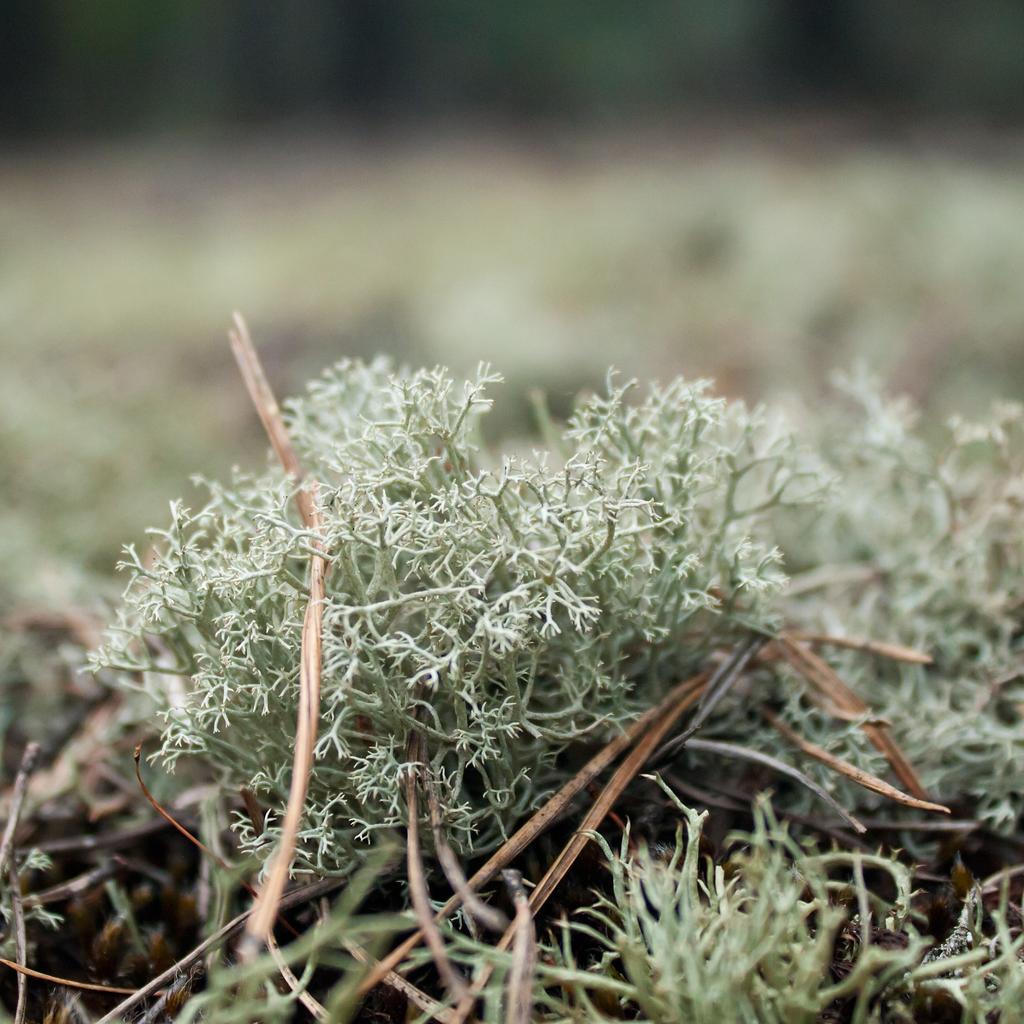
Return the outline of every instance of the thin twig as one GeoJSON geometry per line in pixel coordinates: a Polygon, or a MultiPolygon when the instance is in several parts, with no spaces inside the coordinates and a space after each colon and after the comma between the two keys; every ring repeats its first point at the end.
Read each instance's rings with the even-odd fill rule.
{"type": "Polygon", "coordinates": [[[738,744],[694,738],[690,742],[691,749],[699,751],[752,761],[766,766],[799,782],[830,806],[851,827],[860,835],[867,831],[866,826],[837,802],[825,789],[804,773],[787,763],[755,749],[738,744]]]}
{"type": "Polygon", "coordinates": [[[684,731],[663,746],[656,754],[657,761],[665,761],[683,748],[687,742],[704,724],[721,701],[740,677],[749,662],[766,641],[764,637],[753,636],[742,643],[732,656],[715,671],[704,690],[696,711],[690,723],[684,731]]]}
{"type": "Polygon", "coordinates": [[[659,773],[665,783],[691,800],[695,800],[701,805],[741,813],[748,813],[750,809],[749,804],[725,793],[699,787],[670,770],[663,770],[659,773]]]}
{"type": "MultiPolygon", "coordinates": [[[[16,857],[14,851],[14,839],[30,778],[40,751],[40,745],[31,741],[25,748],[13,788],[9,815],[0,844],[0,878],[7,876],[9,880],[17,962],[20,968],[25,969],[27,955],[27,945],[24,912],[16,857]]],[[[17,982],[17,1000],[14,1024],[24,1024],[26,1012],[27,984],[24,970],[19,970],[17,982]]]]}
{"type": "MultiPolygon", "coordinates": [[[[273,449],[287,475],[297,483],[301,483],[305,476],[284,422],[278,403],[263,369],[262,363],[253,343],[245,320],[239,312],[233,314],[234,327],[228,330],[229,341],[237,364],[251,400],[260,418],[273,449]]],[[[298,490],[295,499],[301,516],[308,529],[315,529],[318,524],[317,510],[309,495],[303,490],[298,490]]]]}
{"type": "MultiPolygon", "coordinates": [[[[319,550],[310,558],[310,592],[302,629],[300,671],[300,689],[291,783],[278,845],[267,873],[266,881],[256,900],[239,953],[243,959],[252,959],[271,934],[294,857],[312,769],[320,712],[320,691],[322,656],[322,637],[327,559],[319,550]]],[[[280,412],[243,318],[236,312],[229,340],[250,396],[285,472],[299,484],[304,476],[280,412]]],[[[316,482],[296,490],[295,500],[306,528],[317,533],[321,525],[317,502],[316,482]]]]}
{"type": "MultiPolygon", "coordinates": [[[[454,1024],[454,1015],[452,1010],[444,1007],[400,975],[392,971],[388,971],[381,980],[404,996],[422,1011],[443,1024],[454,1024]]],[[[368,966],[374,963],[366,951],[352,940],[342,939],[343,944],[348,952],[359,962],[368,966]]]]}
{"type": "Polygon", "coordinates": [[[34,845],[34,848],[49,855],[72,853],[84,853],[101,850],[108,850],[132,845],[138,840],[167,828],[169,824],[162,820],[151,820],[119,831],[112,831],[96,835],[78,835],[43,841],[34,845]]]}
{"type": "Polygon", "coordinates": [[[818,646],[831,646],[864,651],[887,659],[911,664],[926,665],[934,664],[932,657],[926,653],[901,645],[867,639],[815,633],[788,633],[792,640],[818,646]]]}
{"type": "Polygon", "coordinates": [[[300,982],[285,959],[276,941],[272,935],[267,935],[267,948],[279,972],[298,999],[317,1021],[326,1021],[328,1016],[326,1008],[302,986],[300,982]]]}
{"type": "Polygon", "coordinates": [[[14,838],[28,786],[28,782],[40,752],[39,743],[29,742],[25,748],[13,787],[8,818],[0,842],[0,878],[6,877],[13,849],[14,838]]]}
{"type": "Polygon", "coordinates": [[[763,715],[780,734],[804,753],[863,787],[900,804],[922,810],[951,815],[950,809],[946,806],[910,796],[869,772],[863,770],[802,737],[788,725],[767,709],[762,709],[763,715]]]}
{"type": "Polygon", "coordinates": [[[442,812],[435,782],[429,772],[429,766],[425,766],[424,781],[437,859],[453,891],[459,894],[466,912],[470,917],[492,931],[501,932],[508,926],[508,918],[500,910],[484,902],[469,885],[467,878],[457,857],[450,845],[444,832],[442,812]]]}
{"type": "MultiPolygon", "coordinates": [[[[254,911],[254,907],[242,912],[215,932],[168,969],[137,990],[130,990],[130,996],[99,1020],[96,1024],[115,1024],[132,1008],[170,982],[180,973],[202,958],[208,950],[215,947],[243,927],[254,911]]],[[[334,890],[343,884],[343,879],[327,878],[302,887],[284,895],[280,902],[280,911],[302,904],[334,890]]]]}
{"type": "MultiPolygon", "coordinates": [[[[155,799],[142,777],[140,768],[141,754],[141,744],[137,744],[134,752],[135,772],[138,784],[147,800],[159,815],[206,856],[205,864],[212,860],[227,874],[232,874],[232,868],[223,857],[206,845],[180,823],[155,799]]],[[[266,940],[268,948],[276,962],[282,958],[271,931],[266,940]]],[[[240,884],[254,900],[258,898],[259,892],[243,878],[239,878],[240,884]]],[[[294,937],[299,938],[299,933],[282,914],[279,921],[294,937]]],[[[294,976],[285,963],[287,972],[281,971],[285,981],[296,990],[293,984],[294,976]]],[[[311,1002],[317,1002],[310,997],[311,1002]]]]}
{"type": "Polygon", "coordinates": [[[502,874],[513,900],[515,915],[513,926],[515,935],[512,945],[512,965],[508,975],[506,1009],[506,1021],[510,1024],[530,1024],[533,1016],[533,990],[537,956],[536,935],[533,915],[520,872],[506,868],[502,874]]]}
{"type": "Polygon", "coordinates": [[[1024,875],[1024,864],[1020,864],[1008,867],[994,873],[986,878],[981,884],[981,890],[983,894],[987,894],[997,891],[1000,886],[1006,881],[1019,876],[1024,875]]]}
{"type": "MultiPolygon", "coordinates": [[[[134,989],[88,983],[40,972],[11,960],[0,958],[0,963],[23,975],[53,984],[82,990],[115,995],[130,994],[135,993],[134,989]]],[[[157,985],[153,990],[159,989],[161,985],[157,985]]]]}
{"type": "MultiPolygon", "coordinates": [[[[11,905],[17,962],[24,967],[27,959],[27,945],[24,910],[16,861],[12,856],[9,872],[11,892],[11,905]]],[[[26,975],[18,971],[17,986],[17,1001],[13,1024],[24,1024],[26,1015],[27,983],[26,975]]]]}
{"type": "MultiPolygon", "coordinates": [[[[820,693],[824,695],[841,710],[852,715],[869,715],[869,708],[861,699],[821,657],[783,633],[778,640],[780,651],[793,668],[820,693]]],[[[863,730],[875,747],[883,753],[908,792],[920,800],[929,801],[928,796],[910,763],[892,738],[885,724],[874,721],[865,721],[862,725],[863,730]]]]}
{"type": "MultiPolygon", "coordinates": [[[[477,890],[491,881],[501,869],[507,866],[561,815],[576,796],[657,720],[670,712],[677,703],[688,700],[691,704],[705,677],[700,675],[675,686],[659,704],[649,709],[621,733],[613,738],[596,754],[507,840],[467,881],[468,889],[477,890]]],[[[423,939],[423,931],[417,930],[379,961],[358,986],[358,995],[364,995],[383,979],[389,971],[394,970],[423,939]]],[[[435,920],[443,920],[462,904],[462,897],[457,891],[435,915],[435,920]]]]}
{"type": "MultiPolygon", "coordinates": [[[[141,774],[141,767],[142,743],[135,745],[133,754],[135,775],[139,786],[145,798],[161,817],[172,827],[208,857],[218,864],[226,872],[231,873],[231,867],[224,859],[206,845],[167,811],[155,798],[149,789],[141,774]]],[[[242,879],[241,883],[252,896],[256,896],[256,891],[242,879]]]]}
{"type": "Polygon", "coordinates": [[[27,895],[23,899],[23,903],[26,908],[31,908],[68,900],[79,896],[113,876],[124,863],[120,858],[116,857],[68,880],[41,891],[27,895]]]}
{"type": "MultiPolygon", "coordinates": [[[[590,808],[577,830],[530,894],[531,909],[536,913],[548,899],[590,840],[590,833],[597,829],[633,778],[638,774],[664,737],[675,725],[678,720],[697,700],[703,692],[703,688],[696,688],[688,699],[684,699],[671,708],[662,718],[652,724],[610,779],[590,808]]],[[[505,935],[511,938],[512,932],[507,930],[505,935]]]]}

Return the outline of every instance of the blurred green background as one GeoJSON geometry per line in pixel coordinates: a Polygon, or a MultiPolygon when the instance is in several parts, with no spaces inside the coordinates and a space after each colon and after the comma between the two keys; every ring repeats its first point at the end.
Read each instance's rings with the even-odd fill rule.
{"type": "Polygon", "coordinates": [[[485,5],[459,0],[326,3],[8,0],[0,58],[0,600],[59,601],[77,570],[108,576],[121,544],[164,520],[167,499],[189,492],[189,474],[260,462],[264,446],[224,341],[231,310],[242,309],[282,394],[342,355],[386,352],[408,362],[444,362],[460,370],[488,359],[507,376],[495,432],[526,430],[529,389],[546,388],[556,410],[613,364],[630,375],[713,374],[724,391],[752,398],[796,394],[813,407],[831,371],[862,359],[938,417],[955,406],[974,413],[996,395],[1019,396],[1024,378],[1024,153],[1020,122],[1024,92],[1024,8],[1018,3],[755,2],[629,3],[601,0],[485,5]]]}

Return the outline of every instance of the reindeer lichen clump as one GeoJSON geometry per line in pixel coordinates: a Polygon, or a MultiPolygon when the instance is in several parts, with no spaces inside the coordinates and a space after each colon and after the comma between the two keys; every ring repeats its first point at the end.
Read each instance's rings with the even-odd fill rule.
{"type": "Polygon", "coordinates": [[[243,843],[256,852],[270,851],[287,794],[298,691],[298,668],[308,560],[319,543],[330,559],[323,629],[322,718],[300,847],[300,864],[320,872],[348,871],[373,833],[404,823],[401,789],[409,730],[422,730],[450,838],[464,852],[491,849],[569,773],[567,747],[605,739],[742,630],[775,628],[777,601],[785,581],[770,522],[779,509],[818,501],[824,477],[784,430],[758,411],[711,396],[705,383],[672,382],[631,401],[624,386],[582,401],[551,451],[493,458],[480,443],[480,422],[495,377],[485,371],[459,386],[442,371],[395,372],[385,363],[343,362],[285,409],[289,432],[308,475],[318,481],[322,532],[312,536],[290,507],[294,485],[275,469],[256,476],[236,472],[229,484],[207,483],[209,502],[195,513],[177,503],[150,559],[129,552],[130,584],[97,664],[139,674],[164,709],[163,757],[170,765],[184,755],[203,757],[233,786],[246,786],[270,809],[263,833],[239,820],[243,843]]]}

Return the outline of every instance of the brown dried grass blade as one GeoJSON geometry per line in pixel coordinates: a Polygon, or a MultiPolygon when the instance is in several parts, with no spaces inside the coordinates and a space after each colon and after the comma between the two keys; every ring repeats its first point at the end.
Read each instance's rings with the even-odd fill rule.
{"type": "Polygon", "coordinates": [[[859,768],[804,738],[769,710],[763,708],[763,714],[776,730],[801,751],[840,774],[845,776],[864,788],[879,794],[899,804],[921,810],[947,814],[951,813],[949,807],[910,796],[874,775],[859,768]]]}
{"type": "MultiPolygon", "coordinates": [[[[276,398],[263,370],[262,364],[251,338],[246,322],[239,312],[234,312],[233,317],[234,326],[228,330],[229,342],[251,400],[260,418],[273,449],[286,473],[298,484],[304,479],[304,474],[288,433],[276,398]]],[[[318,526],[315,504],[305,491],[298,491],[295,499],[302,518],[308,528],[313,529],[318,526]]]]}
{"type": "MultiPolygon", "coordinates": [[[[145,798],[159,815],[172,827],[226,872],[230,873],[231,869],[229,864],[213,850],[208,847],[197,837],[176,819],[156,800],[142,777],[141,770],[142,743],[135,745],[133,754],[135,775],[139,786],[145,798]]],[[[257,895],[255,889],[241,879],[241,884],[252,897],[257,895]]]]}
{"type": "Polygon", "coordinates": [[[313,1017],[319,1021],[325,1021],[329,1018],[326,1008],[307,991],[303,989],[300,982],[286,961],[275,939],[271,935],[267,937],[267,948],[279,972],[296,997],[313,1017]]]}
{"type": "MultiPolygon", "coordinates": [[[[861,699],[821,657],[786,634],[781,634],[778,640],[779,649],[791,666],[823,696],[846,714],[857,716],[869,714],[869,708],[861,699]]],[[[914,770],[889,733],[887,724],[868,721],[861,725],[865,733],[878,750],[884,754],[906,790],[917,799],[929,802],[929,798],[914,770]]]]}
{"type": "Polygon", "coordinates": [[[15,834],[28,788],[29,780],[40,753],[39,743],[31,742],[25,748],[12,790],[8,816],[0,842],[0,878],[6,877],[13,850],[15,834]]]}
{"type": "Polygon", "coordinates": [[[857,650],[876,655],[887,659],[910,664],[927,665],[934,664],[930,655],[910,647],[862,638],[813,633],[788,633],[792,640],[817,646],[831,646],[857,650]]]}
{"type": "Polygon", "coordinates": [[[533,991],[537,957],[536,935],[532,909],[519,872],[506,868],[502,874],[513,900],[515,916],[512,926],[515,935],[512,944],[512,965],[508,976],[506,1006],[506,1020],[511,1024],[529,1024],[533,1018],[533,991]]]}
{"type": "MultiPolygon", "coordinates": [[[[17,962],[24,968],[27,960],[27,942],[25,920],[20,880],[14,858],[12,858],[9,872],[11,912],[17,962]]],[[[17,986],[17,1000],[13,1024],[25,1024],[27,1005],[27,981],[24,973],[18,971],[17,986]]]]}
{"type": "Polygon", "coordinates": [[[696,738],[690,740],[691,749],[729,758],[736,758],[763,765],[778,773],[786,776],[806,787],[836,812],[844,822],[860,835],[868,830],[863,823],[847,810],[819,784],[798,769],[789,764],[759,750],[739,744],[696,738]]]}
{"type": "MultiPolygon", "coordinates": [[[[384,976],[383,981],[432,1018],[444,1024],[452,1024],[454,1017],[452,1010],[443,1006],[397,973],[389,972],[384,976]]],[[[372,961],[368,953],[357,944],[348,940],[342,940],[346,949],[356,960],[365,965],[370,965],[372,961]]]]}
{"type": "MultiPolygon", "coordinates": [[[[676,685],[661,702],[647,711],[621,733],[612,739],[505,842],[467,881],[467,886],[475,891],[493,879],[501,869],[507,866],[561,815],[576,796],[582,791],[653,723],[666,714],[679,702],[687,701],[692,704],[700,690],[705,678],[703,674],[676,685]]],[[[357,993],[363,995],[383,980],[389,971],[393,971],[423,939],[423,931],[417,930],[379,961],[361,982],[357,993]]],[[[456,910],[463,902],[457,891],[435,915],[435,920],[442,920],[456,910]]]]}
{"type": "Polygon", "coordinates": [[[660,762],[669,758],[684,747],[689,739],[699,730],[742,675],[743,671],[765,643],[765,638],[761,636],[752,636],[743,642],[730,657],[728,661],[722,664],[712,675],[702,693],[698,706],[687,728],[657,751],[656,758],[660,762]]]}
{"type": "MultiPolygon", "coordinates": [[[[223,858],[204,844],[167,811],[153,796],[141,775],[141,743],[135,747],[135,770],[138,783],[145,797],[163,819],[229,874],[232,868],[223,858]]],[[[300,983],[288,965],[274,937],[271,933],[267,938],[267,947],[285,981],[314,1018],[318,1020],[327,1020],[327,1010],[308,991],[300,990],[300,983]]],[[[427,1010],[438,1004],[393,972],[383,978],[386,984],[399,991],[422,1009],[427,1010]]],[[[40,904],[69,895],[64,890],[81,888],[92,882],[91,872],[78,879],[29,898],[40,904]]],[[[255,827],[262,813],[251,793],[243,788],[243,799],[255,827]]],[[[293,936],[300,937],[298,932],[282,914],[279,921],[293,936]]],[[[258,896],[257,890],[242,878],[239,882],[254,899],[258,896]]],[[[113,868],[113,864],[104,866],[104,870],[113,868]]],[[[346,948],[350,948],[353,944],[346,943],[346,948]]],[[[363,953],[361,963],[367,958],[363,953]]]]}
{"type": "Polygon", "coordinates": [[[27,946],[25,922],[20,880],[14,850],[14,839],[31,775],[40,752],[40,745],[31,741],[25,748],[13,788],[9,815],[0,844],[0,878],[7,874],[9,880],[12,920],[18,966],[17,997],[14,1024],[24,1024],[27,1004],[27,989],[26,974],[27,946]]]}
{"type": "Polygon", "coordinates": [[[52,984],[82,990],[117,995],[135,993],[134,989],[88,983],[40,972],[5,958],[0,958],[0,963],[24,976],[29,977],[52,984]]]}
{"type": "Polygon", "coordinates": [[[70,900],[82,895],[114,875],[125,861],[115,855],[115,857],[66,881],[43,890],[26,895],[23,899],[23,905],[27,908],[37,907],[70,900]]]}
{"type": "MultiPolygon", "coordinates": [[[[659,719],[651,724],[603,789],[586,814],[578,830],[555,859],[530,895],[530,904],[534,914],[543,906],[590,840],[588,833],[598,828],[631,781],[638,774],[664,737],[670,732],[678,720],[699,698],[703,688],[698,688],[687,698],[678,702],[659,719]]],[[[512,938],[512,931],[506,931],[506,936],[512,938]]]]}
{"type": "Polygon", "coordinates": [[[485,903],[470,886],[460,863],[445,834],[443,818],[436,785],[426,766],[424,780],[436,856],[453,892],[458,894],[467,913],[472,919],[492,931],[501,932],[508,926],[508,919],[500,910],[485,903]]]}
{"type": "MultiPolygon", "coordinates": [[[[299,703],[291,784],[279,841],[264,884],[256,900],[239,952],[244,958],[251,958],[270,936],[290,871],[306,801],[319,721],[323,615],[327,561],[325,555],[317,552],[310,560],[310,593],[302,629],[299,703]]],[[[236,312],[229,339],[245,383],[274,449],[286,472],[298,482],[302,480],[303,474],[276,401],[242,317],[236,312]]],[[[315,483],[297,491],[295,499],[307,529],[318,531],[321,525],[317,504],[317,491],[315,483]]]]}

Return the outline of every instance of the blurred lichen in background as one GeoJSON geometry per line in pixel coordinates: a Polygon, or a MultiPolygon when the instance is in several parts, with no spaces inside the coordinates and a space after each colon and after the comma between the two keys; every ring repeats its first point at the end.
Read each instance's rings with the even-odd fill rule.
{"type": "Polygon", "coordinates": [[[818,143],[811,128],[785,152],[781,126],[775,141],[759,145],[726,134],[668,146],[651,136],[629,145],[610,134],[527,147],[505,140],[376,143],[282,137],[231,149],[181,145],[4,158],[0,166],[0,235],[5,241],[0,310],[0,543],[7,587],[39,596],[41,578],[82,564],[109,577],[121,544],[158,519],[168,495],[187,493],[190,473],[223,474],[235,459],[255,467],[260,450],[223,341],[224,312],[243,302],[262,340],[271,377],[286,394],[336,358],[386,353],[413,364],[440,362],[466,373],[482,358],[501,365],[508,384],[490,430],[501,435],[529,432],[527,392],[541,387],[561,414],[580,385],[597,385],[609,364],[638,377],[712,374],[723,391],[757,400],[787,390],[813,400],[833,370],[864,358],[889,383],[920,398],[932,423],[953,409],[970,415],[1024,387],[1018,354],[1024,326],[1020,271],[1024,264],[1024,192],[1012,150],[966,162],[952,150],[818,143]]]}

